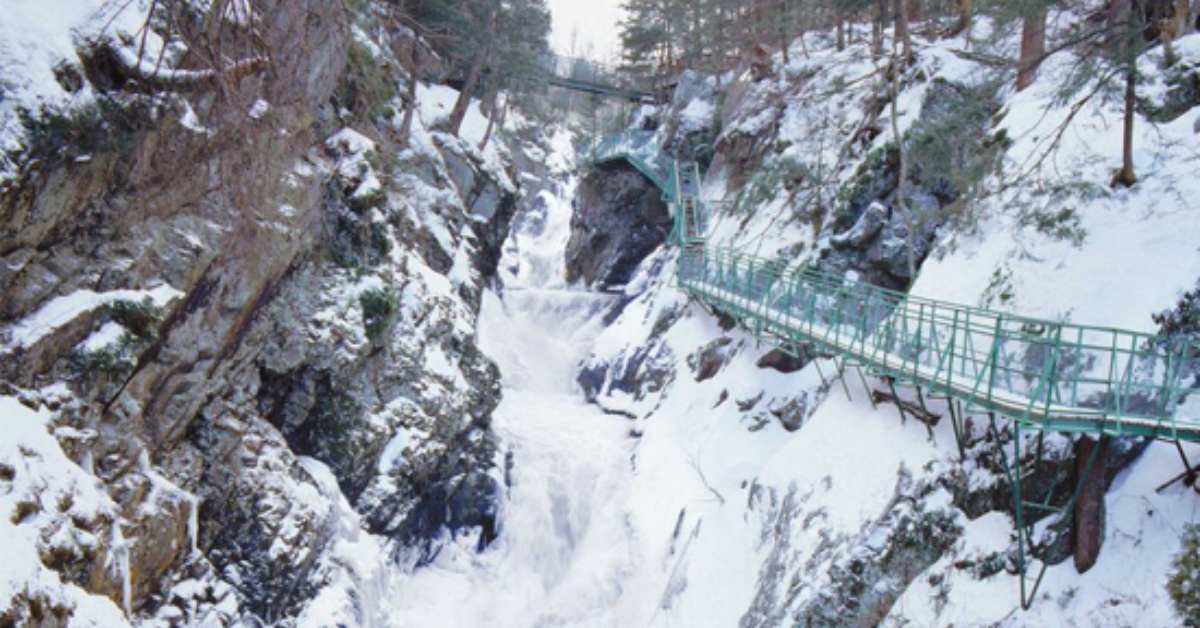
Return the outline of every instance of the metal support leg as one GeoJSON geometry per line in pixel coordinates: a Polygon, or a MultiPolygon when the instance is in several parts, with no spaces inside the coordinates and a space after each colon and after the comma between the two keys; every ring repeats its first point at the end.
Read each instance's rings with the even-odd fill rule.
{"type": "Polygon", "coordinates": [[[964,444],[965,434],[963,433],[965,426],[960,426],[960,416],[955,410],[955,406],[958,402],[953,399],[948,399],[947,404],[950,411],[952,427],[960,457],[960,462],[965,462],[965,448],[964,444]]]}
{"type": "MultiPolygon", "coordinates": [[[[1020,580],[1021,607],[1024,611],[1030,609],[1049,564],[1042,561],[1040,570],[1031,587],[1027,586],[1027,549],[1032,552],[1032,524],[1025,521],[1025,503],[1022,497],[1021,478],[1021,421],[1013,421],[1013,436],[1014,458],[1010,464],[995,423],[995,413],[989,413],[989,428],[994,438],[1013,495],[1014,517],[1018,543],[1017,569],[1020,580]]],[[[1095,465],[1101,446],[1093,447],[1083,471],[1077,479],[1077,484],[1071,496],[1061,509],[1042,508],[1059,514],[1058,526],[1069,526],[1074,513],[1074,507],[1091,472],[1095,465]]],[[[1039,507],[1035,502],[1031,507],[1039,507]]]]}
{"type": "Polygon", "coordinates": [[[871,404],[873,409],[877,411],[878,406],[874,398],[871,387],[870,387],[862,370],[858,365],[854,367],[858,374],[867,397],[871,404]]]}
{"type": "MultiPolygon", "coordinates": [[[[927,407],[924,398],[920,385],[916,385],[916,392],[919,404],[928,417],[933,416],[927,407]]],[[[929,439],[931,442],[935,442],[935,438],[932,426],[928,421],[922,421],[926,426],[929,439]]],[[[897,399],[897,403],[899,403],[899,399],[897,399]]]]}
{"type": "MultiPolygon", "coordinates": [[[[845,381],[846,359],[843,355],[842,360],[837,372],[837,378],[841,384],[848,401],[853,402],[853,400],[848,386],[845,381]]],[[[837,364],[836,359],[834,364],[837,364]]]]}
{"type": "Polygon", "coordinates": [[[900,402],[900,398],[895,387],[894,378],[888,377],[887,380],[893,399],[900,415],[902,425],[906,424],[907,416],[900,402]]]}
{"type": "Polygon", "coordinates": [[[1176,440],[1174,442],[1178,453],[1184,466],[1185,470],[1172,478],[1155,489],[1156,493],[1160,493],[1174,483],[1182,480],[1186,486],[1190,487],[1195,491],[1200,492],[1197,488],[1196,483],[1198,472],[1197,467],[1192,466],[1183,449],[1180,441],[1176,440]]]}

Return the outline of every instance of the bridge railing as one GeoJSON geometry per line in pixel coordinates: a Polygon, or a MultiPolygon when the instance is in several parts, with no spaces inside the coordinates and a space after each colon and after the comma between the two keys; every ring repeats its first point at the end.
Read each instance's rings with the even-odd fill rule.
{"type": "Polygon", "coordinates": [[[654,78],[637,76],[615,65],[598,62],[590,59],[551,54],[544,57],[540,64],[543,71],[561,79],[609,86],[638,92],[653,92],[655,88],[654,78]]]}
{"type": "Polygon", "coordinates": [[[1180,427],[1199,429],[1200,421],[1176,421],[1176,406],[1193,386],[1189,378],[1200,377],[1200,347],[1196,343],[1123,330],[1038,319],[916,297],[809,268],[789,269],[784,261],[761,259],[731,250],[695,247],[683,251],[678,271],[681,285],[701,288],[706,295],[762,331],[791,342],[816,344],[833,353],[853,356],[883,374],[928,385],[976,404],[980,409],[1030,419],[1059,431],[1094,430],[1098,421],[1106,432],[1165,435],[1180,427]]]}
{"type": "Polygon", "coordinates": [[[596,164],[619,160],[626,160],[645,175],[662,191],[669,202],[677,200],[674,193],[676,186],[674,180],[675,165],[674,160],[662,153],[658,148],[655,131],[628,130],[607,137],[596,146],[591,155],[591,163],[596,164]]]}

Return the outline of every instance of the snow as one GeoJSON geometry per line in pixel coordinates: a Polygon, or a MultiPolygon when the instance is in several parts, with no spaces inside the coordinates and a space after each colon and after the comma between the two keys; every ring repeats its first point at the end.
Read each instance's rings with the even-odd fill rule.
{"type": "MultiPolygon", "coordinates": [[[[667,626],[737,626],[760,595],[775,592],[794,608],[835,585],[829,567],[850,552],[881,546],[890,537],[876,525],[894,498],[902,473],[929,480],[958,462],[951,426],[944,420],[930,437],[916,420],[902,425],[891,406],[873,407],[857,377],[848,378],[848,392],[822,378],[837,369],[825,360],[788,376],[756,365],[768,348],[741,330],[726,331],[673,286],[671,250],[652,255],[620,296],[585,293],[565,284],[563,261],[576,179],[564,176],[562,188],[544,192],[544,228],[513,234],[502,261],[504,292],[484,290],[478,328],[481,347],[501,368],[505,395],[493,418],[503,457],[512,456],[497,542],[477,554],[478,531],[455,538],[430,566],[397,568],[386,540],[367,533],[327,466],[309,457],[296,459],[301,477],[273,507],[291,509],[272,551],[320,551],[290,545],[302,522],[320,521],[330,546],[319,554],[319,592],[295,618],[298,626],[360,625],[667,626]],[[619,391],[586,405],[575,380],[581,361],[646,368],[648,363],[670,374],[662,389],[638,395],[619,391]],[[687,358],[717,338],[729,339],[730,361],[714,378],[697,383],[687,358]],[[798,398],[805,402],[801,429],[786,432],[770,410],[798,398]],[[611,326],[602,320],[617,301],[629,300],[611,326]],[[680,315],[661,337],[651,336],[660,321],[680,315]],[[781,506],[790,500],[798,504],[794,517],[781,506]],[[773,565],[790,577],[775,580],[773,565]]],[[[1153,128],[1139,119],[1136,156],[1143,179],[1132,191],[1106,188],[1119,146],[1119,117],[1110,102],[1085,107],[1050,167],[1030,177],[1029,191],[1078,180],[1101,188],[1093,198],[1068,198],[1086,235],[1081,242],[1052,238],[1023,223],[1007,204],[1030,199],[1020,191],[981,201],[978,232],[959,234],[925,265],[913,291],[921,296],[1007,308],[1028,314],[1153,331],[1152,312],[1166,308],[1200,276],[1200,225],[1189,202],[1199,196],[1191,116],[1153,128]],[[1001,276],[1015,295],[998,304],[989,288],[1001,276]]],[[[981,580],[955,564],[1008,552],[1014,533],[1010,516],[999,511],[961,522],[964,535],[902,593],[883,625],[1176,625],[1163,582],[1183,525],[1195,521],[1196,497],[1180,484],[1158,494],[1154,487],[1180,470],[1173,448],[1158,443],[1116,479],[1107,497],[1108,525],[1099,564],[1081,577],[1069,562],[1050,568],[1033,611],[1016,612],[1017,580],[1004,571],[981,580]]],[[[121,578],[126,612],[130,595],[128,544],[111,500],[89,470],[67,458],[53,435],[80,436],[53,424],[53,414],[0,395],[6,437],[0,441],[0,462],[17,470],[13,480],[0,480],[0,606],[16,595],[35,591],[73,606],[79,625],[127,625],[119,605],[65,583],[40,562],[39,549],[54,522],[47,511],[13,522],[20,500],[72,498],[70,516],[111,521],[109,567],[121,578]]],[[[869,83],[845,91],[832,88],[875,70],[859,45],[840,54],[814,43],[807,60],[796,53],[785,74],[808,79],[803,91],[774,110],[763,93],[786,94],[789,84],[763,85],[732,118],[728,133],[774,132],[785,156],[812,165],[835,188],[850,176],[856,163],[840,153],[869,83]]],[[[449,228],[433,208],[462,206],[421,184],[402,209],[454,259],[448,275],[435,272],[406,247],[392,247],[392,262],[412,275],[400,290],[397,342],[417,342],[430,309],[448,307],[451,325],[471,325],[457,294],[476,279],[469,255],[470,233],[449,228]]],[[[1052,100],[1063,69],[1051,62],[1034,88],[1007,96],[1002,126],[1016,142],[1007,156],[1014,166],[1028,165],[1066,111],[1052,100]]],[[[165,284],[153,289],[65,294],[12,326],[4,351],[27,348],[83,314],[120,298],[171,303],[182,295],[165,284]]],[[[339,276],[308,326],[314,342],[364,343],[359,295],[394,285],[386,272],[339,276]]],[[[763,254],[798,243],[817,251],[822,235],[787,218],[788,199],[771,198],[753,216],[718,219],[713,230],[720,241],[755,244],[763,254]]],[[[410,150],[435,156],[434,140],[472,154],[488,123],[474,101],[457,142],[432,129],[447,116],[459,93],[447,87],[419,85],[421,109],[410,150]]],[[[327,140],[336,170],[362,196],[384,187],[366,157],[378,146],[362,132],[346,127],[327,140]]],[[[920,72],[930,77],[969,81],[975,67],[948,50],[961,42],[920,42],[920,72]]],[[[14,81],[44,75],[52,60],[73,54],[70,38],[35,42],[14,81]]],[[[0,29],[0,42],[31,19],[74,20],[85,14],[23,0],[0,29]]],[[[399,425],[378,462],[382,472],[402,462],[423,435],[399,425]]],[[[451,386],[462,386],[461,370],[441,347],[424,349],[424,369],[451,386]]],[[[917,83],[898,100],[901,129],[913,124],[929,84],[917,83]]],[[[82,341],[88,352],[112,346],[126,331],[111,321],[82,341]]],[[[689,125],[710,122],[714,106],[694,100],[680,114],[689,125]]],[[[570,137],[559,132],[547,159],[567,171],[570,137]]],[[[994,486],[996,476],[970,464],[962,469],[971,488],[994,486]]],[[[403,397],[370,417],[385,424],[417,402],[403,397]]],[[[705,186],[705,198],[726,198],[727,173],[716,171],[705,186]]],[[[26,102],[40,91],[63,102],[60,87],[28,83],[17,91],[26,102]]],[[[922,501],[924,508],[951,509],[952,495],[940,487],[922,501]]],[[[500,170],[504,152],[494,142],[482,156],[485,167],[500,170]]],[[[176,490],[141,460],[154,490],[176,490]]],[[[1200,54],[1200,35],[1177,43],[1186,54],[1200,54]]],[[[198,533],[194,497],[188,532],[194,550],[198,533]]],[[[99,1],[64,0],[65,9],[99,7],[99,1]]],[[[300,162],[295,174],[307,178],[323,167],[300,162]]],[[[2,49],[0,63],[7,71],[18,53],[2,49]]],[[[248,115],[264,116],[271,105],[258,100],[248,115]]],[[[71,398],[61,385],[38,396],[71,398]]],[[[203,583],[187,580],[175,590],[202,589],[203,583]]],[[[220,603],[232,614],[237,602],[231,594],[220,603]]],[[[258,20],[239,2],[240,20],[258,20]]],[[[194,114],[184,124],[207,133],[194,114]]]]}
{"type": "MultiPolygon", "coordinates": [[[[475,536],[460,537],[433,562],[399,583],[392,614],[394,626],[459,625],[612,625],[610,609],[623,594],[622,580],[640,557],[639,548],[625,522],[632,446],[626,421],[584,403],[573,380],[576,363],[585,355],[599,326],[597,320],[611,303],[613,297],[563,290],[561,263],[523,260],[518,263],[535,270],[510,280],[503,295],[486,290],[479,322],[480,347],[501,366],[505,397],[493,416],[493,425],[513,457],[512,486],[500,517],[500,538],[482,554],[475,554],[475,536]]],[[[548,224],[567,223],[571,206],[560,200],[550,204],[548,224]]],[[[548,258],[560,261],[566,230],[552,229],[551,239],[537,241],[561,249],[548,258]]],[[[394,440],[388,449],[401,447],[394,440]]]]}
{"type": "Polygon", "coordinates": [[[102,351],[111,347],[117,343],[127,331],[121,324],[112,321],[108,321],[98,330],[89,336],[82,345],[85,352],[92,353],[102,351]]]}
{"type": "Polygon", "coordinates": [[[184,294],[167,284],[162,284],[156,287],[145,290],[119,290],[104,292],[97,292],[90,290],[79,290],[73,293],[52,299],[44,305],[36,312],[23,319],[10,328],[11,339],[0,351],[2,353],[30,347],[60,327],[73,321],[81,315],[117,301],[130,301],[139,302],[148,298],[155,307],[163,307],[184,294]]]}
{"type": "MultiPolygon", "coordinates": [[[[448,86],[418,83],[417,98],[418,106],[418,116],[424,129],[433,130],[440,126],[448,119],[459,96],[460,92],[448,86]]],[[[487,133],[488,119],[484,113],[478,100],[471,99],[457,136],[470,147],[478,147],[487,133]]],[[[486,167],[497,175],[502,182],[507,179],[504,168],[500,166],[502,159],[500,152],[502,150],[498,142],[491,142],[482,153],[486,167]]],[[[517,113],[510,113],[507,125],[514,125],[519,122],[517,113]]],[[[498,100],[497,107],[503,106],[503,100],[498,100]]]]}
{"type": "MultiPolygon", "coordinates": [[[[856,376],[848,377],[850,400],[835,383],[826,391],[813,367],[787,377],[754,366],[764,350],[739,331],[723,334],[708,315],[685,301],[670,285],[670,252],[646,261],[631,285],[649,286],[593,344],[594,359],[615,369],[630,364],[630,352],[648,347],[678,374],[662,393],[641,398],[620,392],[600,396],[599,404],[642,418],[625,518],[649,561],[633,563],[620,587],[626,592],[607,616],[612,624],[714,626],[737,625],[757,597],[772,590],[794,610],[826,588],[833,558],[820,549],[832,542],[833,553],[856,550],[849,541],[876,523],[895,492],[900,469],[921,478],[958,464],[952,429],[944,420],[929,439],[918,422],[901,425],[892,406],[872,407],[856,376]],[[773,418],[755,432],[734,403],[764,395],[757,408],[805,391],[816,408],[798,432],[784,432],[773,418]],[[696,384],[683,358],[722,334],[732,339],[733,360],[712,380],[696,384]],[[814,524],[801,526],[774,519],[781,499],[795,493],[814,524]],[[657,346],[648,331],[663,314],[682,306],[686,311],[657,346]],[[771,581],[772,565],[780,566],[796,586],[771,581]],[[647,279],[650,267],[666,261],[665,279],[647,279]]],[[[1200,278],[1200,224],[1189,202],[1199,196],[1192,115],[1157,127],[1139,119],[1135,146],[1140,182],[1133,190],[1110,190],[1108,183],[1120,153],[1120,104],[1096,102],[1083,109],[1051,163],[1028,179],[1027,191],[1046,190],[1064,182],[1085,182],[1100,191],[1093,196],[1035,200],[1054,208],[1071,206],[1087,235],[1080,241],[1051,237],[1024,223],[1015,209],[1024,192],[986,197],[973,211],[983,219],[974,233],[955,235],[924,267],[912,291],[924,297],[988,305],[1035,316],[1154,332],[1150,314],[1169,307],[1200,278]],[[1016,295],[1000,304],[989,289],[998,273],[1016,295]]],[[[1181,485],[1157,495],[1154,487],[1180,470],[1172,445],[1156,444],[1117,479],[1107,497],[1108,525],[1101,561],[1085,575],[1076,574],[1070,561],[1051,568],[1033,610],[1017,612],[1018,580],[1004,571],[980,581],[954,563],[1009,551],[1015,543],[1011,515],[993,511],[971,522],[960,516],[965,532],[949,553],[917,578],[892,609],[884,625],[1178,625],[1165,594],[1165,580],[1183,525],[1196,520],[1196,498],[1181,485]]],[[[812,59],[795,58],[789,74],[807,76],[804,89],[793,98],[787,84],[757,86],[733,117],[726,133],[759,133],[773,127],[784,153],[821,172],[834,192],[858,165],[840,154],[871,83],[835,89],[874,70],[860,47],[841,53],[812,46],[812,59]],[[760,92],[788,95],[775,112],[760,92]]],[[[1045,65],[1037,85],[1019,94],[1007,94],[1002,125],[1016,144],[1007,152],[1009,175],[1027,165],[1067,110],[1053,101],[1066,61],[1045,65]]],[[[717,239],[766,255],[799,243],[817,251],[820,237],[786,216],[804,200],[767,199],[752,216],[720,216],[714,228],[717,239]]],[[[920,45],[920,69],[925,76],[971,82],[981,75],[973,65],[948,50],[962,42],[927,42],[920,45]]],[[[928,86],[919,82],[898,99],[901,131],[913,124],[928,86]]],[[[706,199],[730,198],[719,163],[704,187],[706,199]]],[[[962,468],[972,488],[992,487],[999,479],[972,464],[962,468]]],[[[921,503],[931,510],[950,508],[950,494],[939,489],[921,503]]],[[[874,141],[877,148],[890,139],[890,129],[874,141]]],[[[1185,447],[1192,459],[1200,448],[1185,447]]]]}
{"type": "MultiPolygon", "coordinates": [[[[36,111],[44,107],[77,107],[91,100],[92,96],[87,89],[78,94],[69,94],[55,79],[54,68],[64,62],[76,62],[76,46],[78,42],[121,33],[132,35],[139,32],[145,20],[146,2],[116,2],[112,0],[12,0],[6,3],[4,20],[0,20],[0,101],[0,156],[21,146],[24,136],[18,113],[22,109],[36,111]]],[[[0,178],[11,176],[13,166],[6,157],[0,157],[0,178]]],[[[151,35],[147,39],[147,49],[155,53],[159,44],[157,36],[151,35]]]]}
{"type": "Polygon", "coordinates": [[[262,99],[258,99],[252,106],[248,113],[251,118],[256,120],[260,119],[268,113],[271,108],[269,103],[262,99]]]}
{"type": "Polygon", "coordinates": [[[704,100],[691,100],[680,114],[682,128],[687,129],[703,128],[712,123],[716,108],[715,104],[704,100]]]}
{"type": "Polygon", "coordinates": [[[21,403],[16,397],[0,396],[0,415],[3,419],[5,436],[0,442],[0,463],[13,471],[11,479],[0,479],[0,557],[0,608],[8,608],[15,595],[39,598],[74,609],[73,626],[128,626],[123,612],[107,598],[91,595],[74,585],[63,582],[57,573],[45,567],[39,558],[40,534],[63,524],[58,518],[77,518],[82,521],[95,521],[100,516],[113,517],[117,509],[97,480],[69,459],[49,431],[52,414],[44,409],[34,410],[21,403]],[[19,520],[16,515],[20,503],[47,504],[71,504],[65,513],[42,509],[19,520]]]}
{"type": "Polygon", "coordinates": [[[368,158],[369,154],[375,152],[377,147],[375,142],[356,130],[349,128],[344,128],[333,135],[326,142],[326,147],[339,155],[336,167],[338,174],[346,180],[357,183],[351,197],[364,198],[381,191],[383,186],[368,158]]]}

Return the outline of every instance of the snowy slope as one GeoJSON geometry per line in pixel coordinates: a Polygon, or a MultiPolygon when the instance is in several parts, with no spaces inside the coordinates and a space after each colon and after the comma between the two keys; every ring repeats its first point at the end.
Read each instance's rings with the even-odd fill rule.
{"type": "MultiPolygon", "coordinates": [[[[960,529],[941,558],[917,577],[886,614],[888,625],[1177,625],[1164,585],[1183,525],[1196,522],[1197,498],[1179,484],[1159,495],[1153,489],[1181,469],[1173,445],[1155,444],[1116,480],[1107,496],[1108,522],[1101,560],[1086,576],[1077,574],[1069,560],[1050,569],[1033,610],[1019,613],[1017,579],[1004,571],[981,577],[961,567],[1008,553],[1015,542],[1010,516],[997,511],[969,521],[941,489],[900,489],[905,484],[936,486],[961,469],[949,422],[940,423],[930,443],[920,422],[901,426],[893,406],[872,407],[856,375],[847,376],[851,401],[834,381],[826,391],[814,366],[788,377],[754,366],[764,351],[740,332],[722,333],[708,314],[684,301],[669,283],[670,253],[644,263],[640,283],[650,286],[598,340],[591,363],[607,367],[611,377],[647,353],[659,361],[653,368],[674,374],[665,391],[640,397],[614,388],[597,401],[639,416],[638,468],[629,514],[658,570],[638,573],[636,591],[659,591],[656,609],[642,599],[634,616],[656,625],[787,625],[794,612],[828,608],[843,567],[873,553],[889,537],[896,497],[916,492],[915,508],[924,513],[943,513],[950,527],[960,529]],[[801,394],[821,401],[798,432],[786,433],[770,415],[764,425],[754,415],[801,394]],[[688,358],[722,335],[731,339],[734,355],[714,378],[697,384],[688,358]],[[651,334],[652,325],[681,315],[664,336],[651,334]]],[[[1002,190],[999,179],[984,183],[994,191],[975,202],[976,228],[946,233],[912,288],[913,294],[1080,322],[1155,331],[1151,314],[1167,309],[1200,278],[1200,224],[1194,113],[1162,126],[1138,119],[1135,156],[1141,181],[1133,190],[1113,190],[1107,186],[1120,156],[1120,103],[1096,99],[1084,106],[1053,156],[1014,189],[1002,190]],[[1073,209],[1072,224],[1085,234],[1081,241],[1045,234],[1013,208],[1029,203],[1073,209]],[[1083,185],[1084,193],[1054,197],[1040,192],[1069,182],[1083,185]]],[[[753,87],[727,122],[725,134],[763,134],[826,181],[819,192],[831,199],[857,168],[837,141],[855,128],[858,105],[873,86],[858,79],[873,69],[861,44],[839,54],[819,35],[806,60],[797,47],[782,79],[753,87]]],[[[1015,142],[1005,155],[1006,173],[1027,170],[1070,107],[1053,99],[1069,63],[1057,57],[1043,68],[1036,86],[1018,95],[1005,90],[1001,126],[1015,142]]],[[[766,256],[801,243],[807,255],[824,247],[830,233],[789,217],[791,208],[807,202],[794,194],[769,197],[752,214],[719,215],[712,237],[766,256]]],[[[919,41],[919,66],[928,78],[969,83],[981,74],[952,51],[961,41],[919,41]]],[[[931,79],[908,86],[899,99],[901,130],[912,124],[931,79]]],[[[730,200],[737,196],[719,152],[705,189],[709,198],[730,200]]],[[[971,485],[1004,487],[990,471],[967,468],[971,485]]],[[[897,585],[891,576],[868,582],[876,596],[897,585]]],[[[878,148],[891,138],[887,130],[867,148],[878,148]]],[[[1193,34],[1179,48],[1190,51],[1200,37],[1193,34]]],[[[1152,52],[1142,62],[1148,70],[1158,61],[1152,52]]],[[[1184,450],[1194,459],[1200,449],[1189,444],[1184,450]]]]}

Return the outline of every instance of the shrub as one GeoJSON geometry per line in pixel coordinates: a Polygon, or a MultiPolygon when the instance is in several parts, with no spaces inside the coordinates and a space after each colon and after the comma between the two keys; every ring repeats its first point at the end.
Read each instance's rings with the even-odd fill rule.
{"type": "Polygon", "coordinates": [[[365,331],[368,339],[373,345],[379,345],[395,321],[395,316],[398,310],[398,299],[393,290],[385,288],[373,288],[364,291],[359,297],[359,301],[362,308],[365,331]]]}
{"type": "Polygon", "coordinates": [[[368,116],[372,118],[388,118],[387,103],[400,89],[395,77],[395,73],[383,59],[377,59],[366,46],[356,41],[352,41],[348,50],[346,71],[336,93],[337,102],[358,115],[368,116]]]}
{"type": "Polygon", "coordinates": [[[1200,285],[1191,291],[1184,294],[1175,308],[1153,315],[1153,319],[1159,326],[1161,335],[1168,338],[1172,338],[1184,335],[1189,335],[1200,338],[1200,285]]]}
{"type": "MultiPolygon", "coordinates": [[[[123,154],[131,149],[139,132],[149,127],[156,118],[150,105],[144,100],[137,98],[122,100],[109,96],[100,96],[93,102],[73,110],[66,111],[45,107],[35,112],[24,108],[18,110],[18,116],[27,133],[26,146],[22,156],[30,160],[37,159],[51,165],[57,165],[72,156],[112,153],[123,154]]],[[[22,155],[12,153],[11,158],[17,162],[22,155]]]]}
{"type": "Polygon", "coordinates": [[[1200,525],[1187,525],[1184,530],[1180,550],[1173,562],[1173,570],[1167,585],[1168,592],[1177,613],[1184,621],[1184,625],[1193,627],[1200,626],[1200,525]]]}
{"type": "Polygon", "coordinates": [[[123,300],[114,301],[107,306],[106,311],[108,319],[120,324],[132,334],[137,340],[152,340],[157,338],[157,328],[162,316],[161,310],[147,297],[141,301],[123,300]]]}

